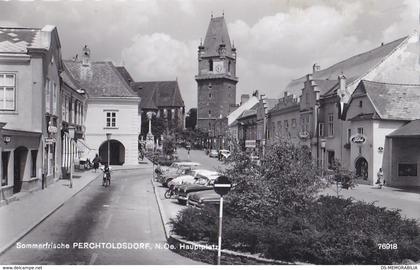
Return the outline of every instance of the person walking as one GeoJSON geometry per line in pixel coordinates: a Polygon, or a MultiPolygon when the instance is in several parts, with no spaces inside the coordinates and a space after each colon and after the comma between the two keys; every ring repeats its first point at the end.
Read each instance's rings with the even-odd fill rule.
{"type": "Polygon", "coordinates": [[[96,154],[94,159],[93,160],[93,167],[96,174],[96,171],[99,167],[99,165],[101,161],[101,160],[98,154],[96,154]]]}
{"type": "Polygon", "coordinates": [[[384,176],[382,168],[380,168],[377,174],[377,180],[376,184],[379,185],[380,190],[381,189],[385,182],[384,180],[384,176]]]}

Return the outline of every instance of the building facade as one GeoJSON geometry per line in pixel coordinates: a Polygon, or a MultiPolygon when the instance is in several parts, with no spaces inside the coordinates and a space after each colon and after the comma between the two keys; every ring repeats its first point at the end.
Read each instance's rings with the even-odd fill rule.
{"type": "Polygon", "coordinates": [[[93,160],[95,153],[99,154],[103,163],[107,163],[109,158],[110,165],[128,165],[138,164],[138,138],[140,133],[141,121],[138,109],[140,99],[116,68],[111,62],[101,61],[94,62],[90,60],[90,50],[85,46],[83,49],[82,59],[67,60],[63,62],[69,71],[72,77],[88,95],[86,118],[85,127],[86,125],[85,139],[86,145],[91,153],[90,159],[93,160]],[[110,154],[108,157],[108,146],[109,145],[110,154]]]}
{"type": "Polygon", "coordinates": [[[198,98],[197,107],[197,128],[206,132],[212,132],[214,124],[216,120],[225,117],[236,108],[236,86],[238,79],[236,76],[236,63],[237,55],[236,48],[231,43],[224,17],[212,17],[208,28],[204,42],[198,48],[198,73],[195,77],[197,84],[197,94],[198,98]]]}
{"type": "Polygon", "coordinates": [[[62,69],[61,54],[61,45],[56,27],[48,25],[41,29],[35,28],[0,28],[0,120],[3,124],[2,132],[1,161],[1,186],[3,199],[23,190],[31,190],[40,188],[59,177],[60,158],[59,151],[60,144],[59,127],[60,108],[59,103],[60,81],[59,75],[62,69]]]}

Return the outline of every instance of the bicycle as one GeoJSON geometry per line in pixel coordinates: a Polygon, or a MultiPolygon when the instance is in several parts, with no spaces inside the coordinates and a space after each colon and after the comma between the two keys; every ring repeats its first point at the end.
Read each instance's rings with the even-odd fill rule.
{"type": "Polygon", "coordinates": [[[174,187],[172,186],[165,192],[164,197],[167,199],[171,199],[169,198],[175,197],[176,193],[174,187]]]}

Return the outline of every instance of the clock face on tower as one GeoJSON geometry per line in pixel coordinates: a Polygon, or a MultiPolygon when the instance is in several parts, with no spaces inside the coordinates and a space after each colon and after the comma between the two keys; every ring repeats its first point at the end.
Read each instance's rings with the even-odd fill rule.
{"type": "Polygon", "coordinates": [[[215,60],[214,65],[214,69],[216,74],[217,73],[219,74],[224,72],[224,70],[223,61],[218,61],[216,62],[215,60]]]}

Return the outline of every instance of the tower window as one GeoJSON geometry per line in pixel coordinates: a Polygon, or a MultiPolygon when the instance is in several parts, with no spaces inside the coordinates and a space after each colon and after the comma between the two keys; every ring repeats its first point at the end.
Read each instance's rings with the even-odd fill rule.
{"type": "Polygon", "coordinates": [[[209,61],[209,71],[213,71],[213,61],[211,58],[209,61]]]}
{"type": "Polygon", "coordinates": [[[363,107],[363,101],[361,101],[363,100],[359,101],[359,107],[363,107]]]}
{"type": "Polygon", "coordinates": [[[209,109],[208,114],[211,115],[211,110],[210,111],[209,109]]]}
{"type": "Polygon", "coordinates": [[[210,94],[209,92],[209,98],[213,97],[212,96],[211,92],[210,94]]]}
{"type": "Polygon", "coordinates": [[[212,89],[212,84],[210,82],[208,85],[208,89],[212,89]]]}

